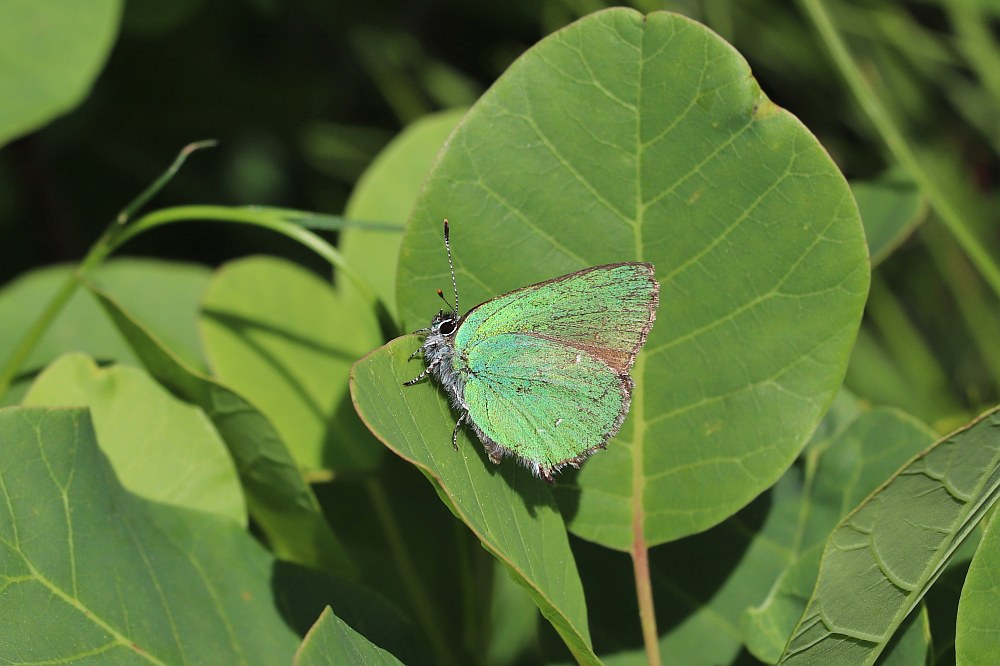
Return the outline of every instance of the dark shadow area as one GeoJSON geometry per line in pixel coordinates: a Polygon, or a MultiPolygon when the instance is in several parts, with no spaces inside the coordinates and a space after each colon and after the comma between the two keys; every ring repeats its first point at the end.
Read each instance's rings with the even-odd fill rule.
{"type": "Polygon", "coordinates": [[[451,514],[425,476],[415,467],[393,454],[384,457],[377,476],[348,478],[313,486],[326,517],[360,571],[360,580],[391,601],[409,617],[421,639],[437,656],[442,646],[454,656],[454,663],[476,663],[472,656],[486,644],[489,631],[493,560],[468,528],[451,514]]]}
{"type": "MultiPolygon", "coordinates": [[[[658,631],[661,637],[675,630],[699,610],[708,604],[730,577],[745,556],[753,535],[761,529],[772,506],[770,491],[762,495],[732,518],[706,532],[653,548],[649,553],[658,631]]],[[[586,593],[590,627],[595,650],[600,656],[643,650],[631,556],[574,537],[571,541],[586,593]]]]}
{"type": "MultiPolygon", "coordinates": [[[[952,664],[956,663],[955,639],[958,605],[970,563],[970,559],[964,559],[950,565],[931,587],[924,598],[924,603],[927,607],[933,645],[932,644],[934,664],[952,664]]],[[[919,608],[910,614],[915,614],[919,608]]]]}
{"type": "MultiPolygon", "coordinates": [[[[349,394],[345,394],[339,402],[328,422],[322,446],[322,462],[326,468],[335,470],[338,474],[349,473],[355,470],[369,468],[372,460],[378,460],[379,452],[385,449],[384,445],[367,429],[355,410],[349,394]]],[[[385,450],[383,457],[396,457],[391,451],[385,450]]]]}
{"type": "Polygon", "coordinates": [[[293,564],[276,560],[272,569],[271,586],[277,606],[286,622],[298,635],[304,636],[328,604],[338,617],[371,642],[388,651],[407,664],[430,664],[434,663],[426,646],[405,616],[398,608],[376,592],[359,584],[336,578],[293,564]]]}

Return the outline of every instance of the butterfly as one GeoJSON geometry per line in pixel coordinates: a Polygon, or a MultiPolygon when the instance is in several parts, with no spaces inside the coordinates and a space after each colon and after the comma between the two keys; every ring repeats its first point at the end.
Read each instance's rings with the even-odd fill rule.
{"type": "Polygon", "coordinates": [[[413,332],[426,335],[422,344],[409,359],[422,355],[426,368],[403,386],[412,386],[429,375],[443,388],[459,415],[451,440],[456,451],[459,430],[467,423],[479,438],[492,462],[499,464],[504,457],[513,456],[540,478],[553,484],[554,474],[567,466],[577,468],[620,430],[628,412],[634,383],[628,374],[654,323],[659,290],[652,263],[628,262],[595,266],[528,286],[485,301],[459,317],[457,283],[452,259],[448,220],[444,220],[444,238],[455,296],[454,308],[437,312],[429,327],[413,332]]]}

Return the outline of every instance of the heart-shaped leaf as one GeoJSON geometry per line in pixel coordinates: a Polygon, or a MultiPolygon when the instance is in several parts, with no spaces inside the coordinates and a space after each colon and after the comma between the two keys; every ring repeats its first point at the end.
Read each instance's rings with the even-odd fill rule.
{"type": "Polygon", "coordinates": [[[374,314],[356,301],[346,299],[316,275],[289,262],[271,257],[251,257],[228,263],[217,271],[203,299],[200,326],[207,356],[216,375],[255,404],[274,425],[291,450],[300,467],[307,472],[330,469],[334,473],[375,468],[384,450],[365,430],[348,402],[348,377],[351,364],[381,340],[374,314]]]}
{"type": "Polygon", "coordinates": [[[236,470],[221,438],[201,409],[178,400],[140,369],[127,366],[98,367],[93,360],[82,354],[69,354],[57,360],[38,376],[22,403],[27,406],[88,406],[103,452],[108,458],[123,486],[131,492],[147,499],[212,513],[246,526],[246,510],[236,470]]]}
{"type": "Polygon", "coordinates": [[[270,585],[273,558],[238,524],[209,514],[145,501],[124,490],[98,448],[86,409],[8,408],[0,410],[5,465],[0,466],[0,630],[0,661],[8,663],[63,663],[87,659],[118,663],[289,663],[298,640],[277,610],[270,585]]]}
{"type": "MultiPolygon", "coordinates": [[[[657,322],[631,373],[636,382],[632,411],[618,437],[573,480],[563,479],[556,492],[573,532],[613,548],[628,549],[638,536],[651,546],[705,529],[730,515],[776,481],[795,458],[833,398],[843,376],[868,287],[868,261],[862,227],[848,185],[821,146],[797,120],[765,98],[740,55],[706,28],[678,15],[613,9],[593,14],[547,38],[523,55],[465,116],[441,154],[416,204],[401,246],[397,304],[405,329],[424,327],[440,306],[434,291],[451,283],[441,241],[441,218],[449,217],[461,299],[465,307],[525,285],[596,264],[633,260],[653,262],[662,286],[657,322]]],[[[382,376],[382,390],[389,391],[401,377],[382,376]]],[[[421,428],[439,416],[418,415],[421,428]]]]}
{"type": "Polygon", "coordinates": [[[510,464],[499,468],[486,462],[482,447],[460,434],[457,452],[452,447],[452,427],[454,423],[448,403],[436,388],[426,383],[404,388],[396,378],[420,371],[408,360],[420,341],[413,336],[396,339],[356,363],[351,373],[351,392],[357,409],[367,426],[391,449],[427,474],[452,512],[472,530],[487,549],[497,557],[528,592],[580,662],[597,663],[590,646],[584,597],[563,521],[547,488],[526,470],[510,464]]]}

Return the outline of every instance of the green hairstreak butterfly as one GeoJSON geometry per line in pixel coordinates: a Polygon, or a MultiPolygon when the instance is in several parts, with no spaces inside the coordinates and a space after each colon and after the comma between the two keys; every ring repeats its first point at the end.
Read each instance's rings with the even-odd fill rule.
{"type": "Polygon", "coordinates": [[[566,466],[577,467],[618,432],[628,412],[633,384],[628,373],[654,322],[659,290],[652,264],[626,262],[591,267],[516,290],[481,303],[459,317],[457,284],[451,255],[448,221],[444,220],[444,237],[455,296],[454,308],[437,312],[429,327],[415,332],[427,335],[411,358],[421,353],[427,368],[404,386],[411,386],[429,375],[442,386],[459,415],[452,437],[455,449],[459,430],[466,422],[477,435],[494,464],[511,455],[550,484],[554,474],[566,466]]]}

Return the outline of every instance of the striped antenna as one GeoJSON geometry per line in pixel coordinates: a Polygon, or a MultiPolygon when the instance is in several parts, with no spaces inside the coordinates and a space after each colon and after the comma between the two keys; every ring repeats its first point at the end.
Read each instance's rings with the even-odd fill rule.
{"type": "Polygon", "coordinates": [[[449,223],[446,217],[443,221],[444,239],[453,287],[455,300],[454,307],[454,311],[457,316],[461,314],[458,308],[458,295],[457,284],[450,245],[449,230],[449,223]]]}

